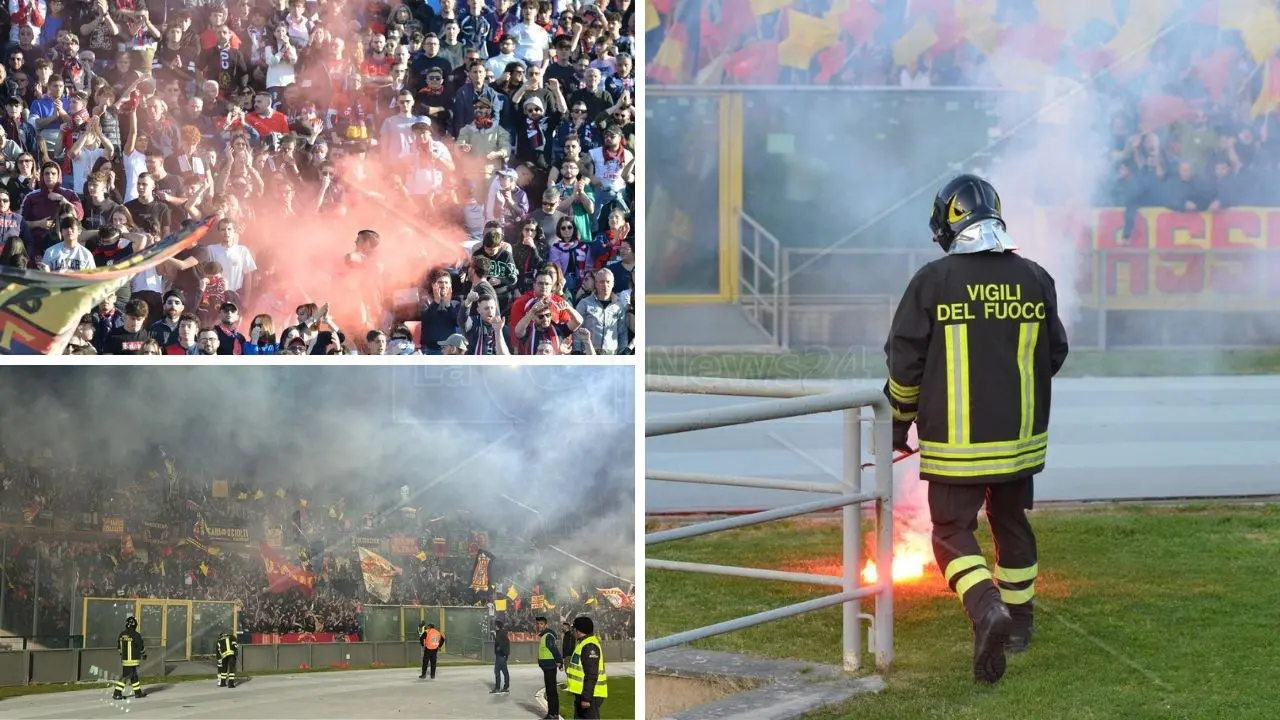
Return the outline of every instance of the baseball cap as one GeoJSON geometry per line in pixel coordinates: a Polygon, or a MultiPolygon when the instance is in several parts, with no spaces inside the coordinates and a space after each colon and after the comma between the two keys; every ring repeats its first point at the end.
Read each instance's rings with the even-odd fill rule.
{"type": "Polygon", "coordinates": [[[440,347],[453,347],[465,350],[467,347],[467,343],[465,338],[462,334],[454,333],[445,340],[437,342],[440,347]]]}

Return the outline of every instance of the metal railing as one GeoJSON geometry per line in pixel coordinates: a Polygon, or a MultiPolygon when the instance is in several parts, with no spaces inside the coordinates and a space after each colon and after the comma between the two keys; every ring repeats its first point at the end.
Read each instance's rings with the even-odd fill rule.
{"type": "Polygon", "coordinates": [[[815,483],[752,477],[733,477],[646,470],[646,480],[827,493],[836,497],[646,534],[645,547],[842,507],[842,576],[835,576],[645,558],[648,568],[840,587],[839,593],[646,641],[646,653],[842,604],[842,658],[845,672],[857,672],[862,665],[861,598],[875,597],[875,611],[871,619],[877,670],[887,671],[893,662],[893,594],[891,577],[893,512],[892,425],[890,409],[881,391],[870,389],[847,389],[836,386],[788,382],[647,376],[646,392],[769,398],[760,402],[662,416],[646,420],[646,438],[838,411],[843,412],[843,464],[840,484],[815,483]],[[861,503],[875,502],[877,583],[861,587],[859,575],[863,555],[861,503]],[[874,409],[872,438],[875,490],[862,493],[862,406],[874,409]]]}
{"type": "Polygon", "coordinates": [[[780,276],[781,244],[777,238],[748,215],[740,212],[739,216],[744,232],[740,242],[741,267],[739,278],[740,291],[739,300],[749,318],[768,335],[773,345],[779,345],[781,338],[780,276]]]}

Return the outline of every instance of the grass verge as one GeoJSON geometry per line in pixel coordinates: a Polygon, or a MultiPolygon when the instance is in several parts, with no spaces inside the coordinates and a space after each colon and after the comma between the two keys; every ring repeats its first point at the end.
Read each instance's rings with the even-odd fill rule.
{"type": "MultiPolygon", "coordinates": [[[[0,687],[0,699],[32,695],[107,688],[111,683],[104,681],[90,681],[78,683],[49,683],[20,686],[0,687]]],[[[409,665],[381,665],[377,667],[322,668],[298,669],[284,669],[239,673],[245,677],[253,677],[346,671],[351,670],[395,669],[418,668],[419,664],[409,665]]],[[[190,675],[148,676],[140,678],[145,688],[152,685],[181,683],[196,681],[207,681],[216,677],[217,670],[211,665],[209,675],[190,675]]],[[[447,662],[447,666],[476,666],[490,664],[478,661],[447,662]]],[[[446,663],[441,663],[441,667],[445,667],[446,663]]]]}
{"type": "MultiPolygon", "coordinates": [[[[1014,717],[1024,720],[1071,718],[1271,718],[1280,692],[1265,679],[1280,662],[1274,635],[1279,622],[1280,507],[1200,506],[1180,508],[1132,508],[1078,512],[1041,512],[1034,515],[1040,550],[1036,635],[1030,653],[1012,657],[1007,677],[996,687],[980,687],[971,680],[972,635],[957,599],[945,587],[936,569],[923,581],[896,588],[895,663],[886,691],[805,716],[807,720],[865,717],[888,719],[1014,717]]],[[[651,638],[804,600],[827,592],[826,588],[649,570],[646,575],[647,634],[651,638]]],[[[666,559],[774,567],[838,561],[840,542],[837,524],[792,521],[657,546],[649,554],[666,559]]],[[[700,647],[837,664],[840,659],[840,611],[838,607],[699,642],[700,647]]],[[[982,545],[992,547],[984,525],[982,545]]]]}
{"type": "MultiPolygon", "coordinates": [[[[601,719],[631,720],[637,717],[635,695],[635,677],[610,677],[608,681],[609,696],[601,707],[601,719]]],[[[561,690],[560,695],[560,716],[565,717],[573,717],[573,696],[561,690]]]]}
{"type": "MultiPolygon", "coordinates": [[[[743,379],[816,380],[832,379],[884,378],[885,366],[883,353],[876,349],[853,348],[843,350],[819,349],[772,354],[745,352],[710,352],[654,349],[647,351],[647,374],[743,379]]],[[[1280,374],[1280,349],[1199,350],[1195,349],[1144,349],[1140,350],[1074,350],[1058,377],[1136,377],[1280,374]]]]}

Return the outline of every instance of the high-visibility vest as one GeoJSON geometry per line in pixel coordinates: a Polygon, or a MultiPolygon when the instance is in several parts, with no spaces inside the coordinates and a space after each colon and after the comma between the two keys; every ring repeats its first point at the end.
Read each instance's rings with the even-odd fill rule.
{"type": "Polygon", "coordinates": [[[424,635],[423,644],[424,648],[431,650],[436,650],[440,647],[442,639],[442,634],[437,630],[433,628],[426,630],[424,635]]]}
{"type": "Polygon", "coordinates": [[[548,630],[544,630],[540,635],[539,639],[538,652],[537,656],[539,661],[548,660],[554,660],[555,656],[547,643],[548,637],[555,643],[555,635],[548,630]]]}
{"type": "Polygon", "coordinates": [[[584,648],[589,645],[595,645],[600,651],[600,655],[597,678],[592,697],[599,698],[607,698],[607,676],[605,670],[605,663],[602,649],[596,636],[592,635],[586,637],[576,645],[566,669],[567,689],[570,694],[581,695],[584,689],[585,675],[581,660],[581,654],[584,648]]]}
{"type": "Polygon", "coordinates": [[[224,635],[219,638],[218,645],[218,650],[220,657],[226,658],[225,657],[236,654],[237,650],[234,640],[230,635],[224,635]]]}

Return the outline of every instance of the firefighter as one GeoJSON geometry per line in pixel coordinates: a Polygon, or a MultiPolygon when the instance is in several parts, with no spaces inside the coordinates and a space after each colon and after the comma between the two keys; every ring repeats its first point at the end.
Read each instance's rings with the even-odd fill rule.
{"type": "Polygon", "coordinates": [[[562,655],[554,632],[548,628],[548,622],[546,617],[539,616],[535,618],[535,626],[539,636],[537,656],[539,666],[543,674],[544,682],[544,689],[548,707],[544,720],[552,720],[559,717],[559,701],[557,683],[557,670],[563,667],[562,655]]]}
{"type": "Polygon", "coordinates": [[[886,347],[889,376],[885,391],[893,411],[893,448],[907,451],[910,425],[917,425],[921,478],[929,482],[928,494],[935,559],[950,587],[960,596],[976,637],[972,672],[979,682],[997,683],[1006,670],[1006,653],[1026,650],[1032,632],[1034,585],[1037,572],[1036,540],[1025,512],[1033,506],[1032,478],[1046,466],[1051,382],[1068,355],[1067,336],[1059,318],[1054,280],[1044,268],[1014,252],[1018,248],[1006,231],[997,190],[984,179],[966,173],[945,184],[934,200],[930,224],[934,239],[946,255],[923,266],[910,281],[894,315],[886,347]],[[975,537],[978,512],[985,506],[996,548],[994,576],[975,537]]]}
{"type": "Polygon", "coordinates": [[[122,669],[121,679],[116,681],[112,699],[123,699],[127,684],[131,686],[134,698],[142,698],[147,696],[142,689],[138,671],[140,663],[147,658],[143,638],[138,632],[138,622],[134,616],[128,616],[125,622],[125,629],[118,635],[118,649],[120,654],[122,669]]]}
{"type": "Polygon", "coordinates": [[[574,620],[573,629],[577,643],[569,660],[566,670],[568,692],[574,696],[574,718],[599,719],[602,705],[607,696],[607,674],[600,641],[594,636],[594,624],[591,618],[586,616],[579,616],[574,620]]]}
{"type": "Polygon", "coordinates": [[[445,642],[445,638],[433,624],[420,623],[419,640],[423,648],[422,667],[419,679],[429,677],[434,680],[439,652],[445,642]]]}
{"type": "Polygon", "coordinates": [[[217,640],[217,650],[219,661],[218,687],[236,688],[236,678],[235,673],[238,654],[238,642],[231,633],[223,633],[217,640]]]}

